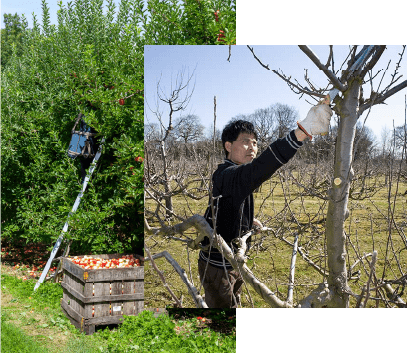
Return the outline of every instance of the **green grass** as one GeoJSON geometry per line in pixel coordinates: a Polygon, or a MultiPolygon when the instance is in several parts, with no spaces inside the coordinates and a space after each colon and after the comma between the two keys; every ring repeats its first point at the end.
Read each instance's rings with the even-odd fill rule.
{"type": "MultiPolygon", "coordinates": [[[[383,177],[373,177],[366,180],[365,188],[371,186],[374,191],[369,194],[361,191],[361,178],[356,178],[352,185],[354,199],[350,199],[348,206],[350,215],[345,224],[345,231],[348,236],[347,249],[347,267],[351,266],[364,254],[370,253],[374,250],[378,250],[378,261],[376,267],[376,278],[381,279],[384,269],[385,257],[387,248],[389,262],[386,266],[384,279],[395,279],[402,276],[394,258],[397,256],[402,272],[407,273],[407,249],[393,224],[390,233],[388,226],[388,185],[385,185],[383,177]],[[392,240],[388,246],[389,233],[392,240]]],[[[254,194],[255,200],[255,216],[266,226],[274,229],[277,234],[293,241],[294,235],[298,230],[297,220],[301,227],[299,244],[317,264],[324,268],[326,260],[325,253],[325,219],[327,211],[327,202],[312,195],[302,196],[304,189],[296,184],[288,172],[282,170],[281,177],[277,174],[263,184],[259,192],[254,194]]],[[[249,253],[248,266],[259,280],[263,282],[282,299],[286,299],[292,248],[275,237],[273,232],[268,233],[259,246],[254,246],[249,253]]],[[[295,275],[294,301],[297,302],[310,293],[324,278],[310,266],[298,254],[295,275]]],[[[155,272],[146,262],[145,267],[145,299],[149,306],[162,307],[174,303],[155,272]]],[[[190,278],[187,250],[184,245],[179,242],[154,236],[154,240],[146,240],[152,254],[167,250],[184,269],[190,278]]],[[[163,272],[167,282],[178,297],[184,296],[184,307],[195,307],[184,285],[170,264],[163,259],[157,259],[156,263],[159,269],[163,272]]],[[[198,201],[192,200],[186,201],[184,197],[178,196],[173,199],[175,212],[183,217],[187,217],[193,214],[203,214],[207,204],[207,198],[198,201]]],[[[407,184],[404,180],[399,186],[395,206],[394,220],[397,226],[406,233],[407,223],[407,198],[406,194],[407,184]]],[[[363,286],[367,282],[369,268],[366,260],[354,267],[352,272],[361,271],[360,279],[348,281],[354,293],[360,294],[363,286]]],[[[191,264],[192,279],[199,290],[199,280],[197,270],[198,251],[188,251],[191,264]]],[[[248,285],[255,307],[268,307],[261,297],[248,285]]],[[[312,176],[305,173],[293,172],[294,177],[306,186],[312,176]]],[[[328,183],[323,181],[318,174],[315,184],[319,187],[318,191],[325,196],[328,183]]],[[[242,297],[244,307],[252,307],[247,291],[242,297]]],[[[155,211],[155,205],[149,200],[145,207],[155,211]]],[[[391,206],[395,195],[395,183],[391,190],[391,206]]],[[[192,230],[186,236],[195,237],[196,233],[192,230]]],[[[367,306],[376,306],[375,301],[370,300],[367,306]]],[[[356,302],[351,298],[350,306],[354,306],[356,302]]],[[[256,238],[258,245],[261,236],[257,234],[256,238]]],[[[154,227],[160,225],[149,220],[154,227]]],[[[407,292],[402,298],[407,301],[407,292]]],[[[172,224],[179,223],[175,219],[172,224]]]]}
{"type": "Polygon", "coordinates": [[[128,317],[121,326],[120,329],[112,333],[108,332],[106,337],[108,344],[108,352],[113,353],[123,353],[136,351],[141,353],[160,352],[178,352],[182,353],[197,352],[219,353],[224,352],[232,352],[236,351],[236,345],[235,336],[225,335],[214,332],[207,329],[199,330],[195,319],[187,320],[187,323],[178,323],[190,328],[181,334],[177,333],[175,324],[169,317],[165,315],[154,318],[152,312],[146,310],[137,316],[128,317]]]}
{"type": "Polygon", "coordinates": [[[7,321],[4,317],[2,317],[1,324],[1,348],[3,352],[12,353],[45,353],[49,352],[46,348],[37,343],[32,337],[26,335],[23,331],[7,321]]]}
{"type": "Polygon", "coordinates": [[[90,336],[83,335],[72,325],[62,312],[60,306],[60,299],[62,295],[62,290],[59,284],[45,283],[40,286],[37,291],[33,292],[35,281],[31,280],[24,281],[16,276],[5,273],[3,265],[1,278],[2,302],[2,352],[26,352],[24,347],[28,347],[27,352],[92,353],[134,352],[136,348],[138,352],[192,352],[201,351],[217,353],[236,351],[236,342],[235,329],[227,334],[197,324],[197,319],[177,320],[172,317],[164,316],[154,318],[152,312],[144,311],[137,316],[126,317],[123,323],[116,328],[100,330],[90,336]],[[16,350],[8,350],[8,347],[16,347],[16,350]]]}

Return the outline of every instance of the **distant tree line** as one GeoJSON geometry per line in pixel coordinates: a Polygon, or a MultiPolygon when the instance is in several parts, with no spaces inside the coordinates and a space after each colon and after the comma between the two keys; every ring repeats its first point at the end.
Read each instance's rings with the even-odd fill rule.
{"type": "MultiPolygon", "coordinates": [[[[213,126],[205,127],[201,122],[201,118],[193,113],[175,118],[170,128],[171,132],[167,138],[168,154],[177,160],[182,157],[191,158],[194,150],[198,155],[212,154],[213,149],[209,148],[213,141],[213,126]]],[[[259,151],[263,151],[271,142],[286,135],[290,131],[297,127],[296,123],[299,118],[298,111],[293,107],[278,102],[268,107],[256,109],[252,114],[238,114],[229,120],[246,120],[252,122],[257,130],[259,151]]],[[[369,159],[385,158],[390,152],[401,153],[405,140],[405,125],[399,126],[392,131],[384,128],[380,138],[376,137],[371,129],[359,122],[356,127],[356,134],[354,154],[355,163],[369,159]]],[[[333,158],[333,154],[338,126],[335,122],[331,127],[330,133],[326,136],[315,136],[312,142],[308,141],[304,147],[299,152],[297,158],[303,159],[308,163],[315,163],[317,159],[321,161],[333,158]]],[[[144,137],[147,148],[153,153],[153,151],[159,152],[160,142],[164,137],[166,130],[160,128],[159,123],[145,123],[144,137]]],[[[215,132],[216,152],[216,159],[223,159],[223,148],[221,142],[221,129],[217,127],[215,132]]]]}

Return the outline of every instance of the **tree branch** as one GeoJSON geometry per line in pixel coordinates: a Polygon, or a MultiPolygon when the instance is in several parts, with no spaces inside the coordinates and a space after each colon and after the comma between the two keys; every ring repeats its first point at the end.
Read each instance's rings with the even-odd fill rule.
{"type": "Polygon", "coordinates": [[[188,279],[185,271],[166,250],[162,252],[157,254],[152,255],[149,254],[145,261],[149,261],[151,259],[152,264],[154,260],[163,257],[170,263],[179,275],[180,277],[186,285],[188,289],[188,291],[191,295],[196,304],[200,308],[208,308],[206,303],[198,292],[196,288],[188,279]]]}
{"type": "Polygon", "coordinates": [[[313,92],[307,89],[302,88],[297,85],[293,83],[283,75],[278,72],[279,71],[273,70],[272,71],[285,81],[286,81],[288,85],[293,87],[300,91],[302,93],[312,96],[316,96],[321,98],[325,98],[326,96],[326,94],[324,94],[313,92]]]}
{"type": "Polygon", "coordinates": [[[292,304],[293,300],[293,295],[294,281],[295,269],[296,261],[296,257],[298,246],[298,233],[295,237],[291,263],[290,267],[289,284],[287,298],[287,302],[292,304]]]}
{"type": "Polygon", "coordinates": [[[363,71],[361,72],[360,76],[363,78],[369,70],[371,70],[376,64],[382,55],[386,48],[385,44],[381,46],[379,46],[379,47],[374,54],[369,62],[365,67],[363,71]]]}
{"type": "Polygon", "coordinates": [[[148,256],[148,257],[151,261],[152,266],[159,276],[164,286],[168,291],[173,298],[176,303],[176,304],[180,309],[182,306],[182,305],[167,283],[162,273],[158,268],[155,263],[153,259],[151,259],[151,255],[149,250],[146,246],[145,249],[145,250],[148,256]]]}
{"type": "Polygon", "coordinates": [[[324,72],[326,76],[330,79],[331,83],[342,92],[346,90],[346,88],[339,80],[333,72],[325,67],[320,61],[319,59],[311,49],[307,46],[303,45],[299,45],[299,47],[314,63],[320,70],[324,72]]]}
{"type": "Polygon", "coordinates": [[[382,103],[388,98],[390,97],[401,90],[407,87],[407,80],[403,81],[403,82],[396,86],[391,89],[384,94],[377,97],[373,97],[373,99],[370,99],[366,101],[363,105],[361,105],[359,110],[360,114],[365,110],[374,105],[382,103]]]}
{"type": "Polygon", "coordinates": [[[199,249],[199,243],[203,240],[205,236],[213,240],[213,246],[217,248],[231,264],[236,271],[240,272],[244,280],[249,283],[260,296],[269,304],[273,307],[292,307],[292,304],[286,302],[281,300],[264,284],[257,279],[244,262],[240,262],[234,257],[231,249],[221,236],[213,233],[213,230],[206,221],[205,218],[199,215],[194,215],[183,222],[172,227],[162,228],[155,234],[172,235],[175,233],[181,233],[194,226],[198,230],[199,234],[197,238],[189,242],[188,246],[193,249],[199,249]]]}
{"type": "Polygon", "coordinates": [[[247,46],[252,53],[254,57],[259,63],[261,66],[268,70],[270,70],[269,65],[267,65],[263,64],[260,60],[255,54],[253,48],[251,48],[248,44],[247,46]]]}

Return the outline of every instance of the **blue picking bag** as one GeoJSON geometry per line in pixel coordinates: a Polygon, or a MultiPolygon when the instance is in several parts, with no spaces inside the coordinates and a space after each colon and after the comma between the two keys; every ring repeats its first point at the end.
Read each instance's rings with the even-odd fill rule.
{"type": "Polygon", "coordinates": [[[93,128],[87,125],[83,119],[84,115],[80,112],[72,130],[72,135],[68,150],[68,156],[73,159],[77,158],[78,156],[82,156],[85,158],[93,158],[95,155],[95,142],[94,137],[96,134],[93,128]]]}

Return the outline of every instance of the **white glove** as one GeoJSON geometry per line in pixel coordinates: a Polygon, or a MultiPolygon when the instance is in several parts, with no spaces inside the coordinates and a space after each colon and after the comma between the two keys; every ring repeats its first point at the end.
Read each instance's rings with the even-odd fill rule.
{"type": "Polygon", "coordinates": [[[331,109],[327,103],[326,99],[320,101],[317,105],[311,108],[307,115],[305,119],[297,123],[300,129],[312,140],[312,135],[325,135],[329,132],[330,119],[333,114],[331,109]]]}

